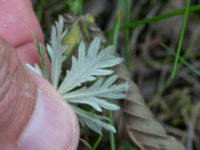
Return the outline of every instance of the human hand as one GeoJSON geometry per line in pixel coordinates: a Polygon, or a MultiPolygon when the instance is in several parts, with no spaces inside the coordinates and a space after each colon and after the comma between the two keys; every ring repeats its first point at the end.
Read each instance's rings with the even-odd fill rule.
{"type": "Polygon", "coordinates": [[[73,150],[77,148],[79,137],[79,126],[75,115],[73,111],[62,99],[56,91],[51,85],[27,69],[21,62],[34,64],[39,62],[36,50],[32,41],[32,33],[34,33],[41,43],[43,41],[43,37],[41,29],[33,12],[31,2],[30,0],[0,0],[0,53],[0,84],[1,82],[0,93],[0,150],[73,150]]]}

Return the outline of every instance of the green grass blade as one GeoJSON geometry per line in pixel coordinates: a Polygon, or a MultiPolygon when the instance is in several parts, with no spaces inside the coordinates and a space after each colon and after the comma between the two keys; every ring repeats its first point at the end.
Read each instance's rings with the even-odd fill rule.
{"type": "Polygon", "coordinates": [[[41,64],[41,69],[43,73],[45,79],[48,80],[49,80],[49,77],[47,67],[45,55],[45,51],[42,45],[37,39],[34,33],[33,32],[32,36],[35,46],[36,46],[39,57],[41,64]]]}
{"type": "Polygon", "coordinates": [[[100,134],[93,147],[92,146],[92,150],[96,150],[102,140],[103,136],[104,135],[100,134]]]}
{"type": "MultiPolygon", "coordinates": [[[[115,47],[117,47],[117,44],[119,36],[120,28],[121,16],[121,12],[119,9],[118,13],[114,26],[113,30],[114,29],[112,38],[112,42],[115,47]]],[[[109,139],[110,137],[111,150],[115,150],[116,149],[115,146],[115,138],[114,133],[110,132],[109,139]]],[[[112,111],[109,111],[109,118],[110,122],[109,120],[110,124],[114,125],[113,124],[113,116],[112,111]]]]}
{"type": "MultiPolygon", "coordinates": [[[[153,99],[150,103],[149,106],[151,106],[151,107],[156,105],[160,102],[158,101],[159,99],[159,98],[166,89],[166,87],[167,89],[173,80],[170,76],[166,79],[165,84],[162,85],[156,93],[153,99]]],[[[200,76],[200,71],[186,61],[186,59],[190,56],[188,55],[190,54],[186,53],[181,57],[180,56],[180,60],[182,64],[183,64],[190,70],[197,75],[200,76]]],[[[163,43],[159,44],[170,53],[175,56],[176,55],[174,51],[169,47],[163,43]]],[[[178,65],[178,71],[181,67],[181,64],[178,65]]],[[[191,49],[189,47],[188,51],[191,49]]]]}
{"type": "MultiPolygon", "coordinates": [[[[125,62],[126,66],[128,69],[129,71],[130,67],[130,58],[131,54],[130,54],[129,39],[129,29],[127,29],[123,32],[125,32],[125,62]]],[[[127,25],[130,21],[130,17],[131,5],[132,1],[130,0],[124,0],[125,5],[124,10],[125,8],[125,22],[127,25]]]]}
{"type": "MultiPolygon", "coordinates": [[[[109,137],[111,146],[111,150],[116,150],[115,142],[116,144],[115,140],[115,137],[113,132],[110,132],[109,137]]],[[[113,115],[112,111],[109,111],[109,122],[112,126],[113,124],[113,115]]]]}
{"type": "Polygon", "coordinates": [[[69,14],[70,13],[76,15],[80,14],[82,11],[83,4],[83,0],[65,0],[65,4],[67,8],[69,14]]]}
{"type": "Polygon", "coordinates": [[[118,10],[116,16],[112,29],[113,29],[112,32],[112,36],[111,34],[112,38],[112,44],[115,46],[117,46],[117,44],[119,36],[120,29],[121,19],[122,14],[121,10],[118,10]]]}
{"type": "MultiPolygon", "coordinates": [[[[192,72],[200,77],[200,71],[196,68],[186,61],[184,57],[181,57],[179,58],[181,63],[185,65],[187,68],[188,66],[188,69],[192,71],[192,72]]],[[[172,49],[165,45],[166,44],[161,43],[161,45],[164,49],[168,50],[171,54],[176,55],[173,51],[172,49]]]]}
{"type": "Polygon", "coordinates": [[[171,75],[171,78],[173,78],[176,73],[177,67],[179,61],[180,53],[182,46],[184,36],[185,32],[185,30],[187,22],[189,12],[190,4],[190,0],[187,0],[187,5],[185,11],[183,22],[181,29],[180,37],[178,42],[178,46],[175,59],[171,75]]]}
{"type": "MultiPolygon", "coordinates": [[[[133,29],[141,25],[148,24],[162,20],[173,17],[184,14],[184,13],[186,9],[187,8],[182,8],[184,9],[180,9],[167,13],[163,14],[153,17],[140,20],[131,21],[130,23],[123,26],[122,27],[121,29],[124,30],[129,29],[133,29]]],[[[195,12],[200,10],[200,5],[195,5],[197,6],[191,6],[188,11],[191,13],[191,12],[195,12]]]]}
{"type": "MultiPolygon", "coordinates": [[[[111,37],[112,35],[112,44],[117,48],[120,30],[121,23],[122,11],[121,9],[123,8],[123,0],[118,0],[118,9],[116,15],[116,17],[114,21],[112,29],[113,29],[112,32],[111,37]]],[[[115,138],[114,133],[110,132],[109,137],[110,142],[111,150],[116,150],[115,142],[115,138]]],[[[113,124],[113,116],[112,111],[109,111],[109,122],[112,126],[113,124]]]]}
{"type": "Polygon", "coordinates": [[[36,8],[36,15],[39,21],[41,21],[43,9],[44,5],[45,7],[46,0],[40,0],[37,5],[36,8]]]}

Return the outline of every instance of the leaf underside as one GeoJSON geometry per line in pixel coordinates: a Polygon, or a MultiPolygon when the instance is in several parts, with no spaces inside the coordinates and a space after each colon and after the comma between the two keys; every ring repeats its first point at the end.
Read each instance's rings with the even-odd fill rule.
{"type": "MultiPolygon", "coordinates": [[[[115,56],[115,49],[113,46],[109,46],[103,49],[100,49],[100,37],[96,37],[89,46],[87,51],[83,42],[81,42],[78,51],[78,56],[76,57],[72,56],[72,65],[70,69],[66,71],[65,77],[61,81],[62,67],[63,63],[67,58],[65,53],[68,49],[68,45],[63,45],[62,40],[67,35],[67,31],[63,29],[64,27],[64,23],[63,19],[60,15],[58,20],[52,28],[51,35],[51,39],[50,44],[47,44],[47,50],[52,64],[51,73],[52,74],[47,77],[51,77],[50,81],[54,88],[58,90],[62,97],[71,104],[75,111],[78,117],[81,124],[85,125],[97,133],[101,134],[103,128],[111,132],[115,132],[115,128],[108,122],[108,118],[101,115],[96,115],[93,110],[100,112],[104,109],[111,110],[117,110],[120,108],[115,104],[111,103],[108,99],[124,99],[125,95],[124,94],[128,87],[128,83],[114,84],[117,80],[117,75],[112,75],[113,73],[112,67],[117,65],[122,62],[122,58],[115,56]],[[83,107],[79,108],[79,105],[84,105],[82,104],[91,106],[92,109],[86,111],[83,107]]],[[[37,64],[33,67],[29,65],[27,66],[40,75],[44,77],[43,70],[47,68],[40,68],[37,64]]],[[[44,58],[40,59],[44,61],[44,58]]]]}

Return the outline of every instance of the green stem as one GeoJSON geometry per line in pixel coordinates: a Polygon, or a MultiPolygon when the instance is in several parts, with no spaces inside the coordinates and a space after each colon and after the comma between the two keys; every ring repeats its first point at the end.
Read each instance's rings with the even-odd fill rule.
{"type": "Polygon", "coordinates": [[[103,137],[103,136],[104,135],[100,134],[93,147],[92,146],[92,150],[96,150],[100,143],[103,137]]]}
{"type": "MultiPolygon", "coordinates": [[[[119,23],[121,22],[117,19],[119,18],[116,18],[116,22],[115,20],[113,31],[114,30],[112,37],[112,42],[115,47],[116,47],[118,39],[119,33],[120,24],[118,24],[119,21],[119,23]]],[[[111,150],[115,150],[115,140],[114,133],[110,132],[109,134],[109,138],[110,142],[111,150]]],[[[111,121],[109,121],[112,126],[113,124],[113,116],[112,111],[109,111],[109,120],[111,121]]]]}
{"type": "MultiPolygon", "coordinates": [[[[121,21],[121,9],[118,9],[115,20],[113,26],[113,31],[111,37],[112,35],[112,43],[117,49],[117,45],[119,36],[121,21]]],[[[111,148],[111,150],[115,150],[116,149],[115,144],[115,137],[113,132],[110,132],[109,136],[111,148]]],[[[113,116],[112,111],[109,111],[109,116],[110,124],[113,125],[113,116]]]]}
{"type": "Polygon", "coordinates": [[[122,13],[121,10],[118,10],[116,16],[112,29],[113,29],[112,33],[111,37],[112,35],[112,43],[116,48],[117,46],[119,35],[120,29],[121,17],[122,13]]]}
{"type": "Polygon", "coordinates": [[[77,15],[81,13],[82,12],[83,0],[65,0],[65,3],[67,7],[69,13],[74,14],[72,15],[77,15]]]}
{"type": "MultiPolygon", "coordinates": [[[[159,21],[165,19],[173,17],[180,15],[181,15],[185,12],[186,8],[182,8],[184,9],[180,9],[167,13],[163,14],[150,18],[148,18],[140,20],[133,21],[128,24],[127,24],[121,27],[123,28],[121,28],[122,30],[131,29],[129,28],[133,29],[141,25],[147,24],[159,21]]],[[[191,12],[199,11],[200,9],[200,5],[198,5],[190,7],[188,11],[191,12]]]]}
{"type": "MultiPolygon", "coordinates": [[[[159,100],[159,98],[166,89],[167,88],[168,88],[172,81],[173,81],[171,77],[169,76],[164,84],[160,87],[159,88],[152,101],[151,101],[149,105],[152,106],[154,106],[158,104],[159,100]]],[[[190,69],[191,71],[199,76],[200,76],[200,72],[193,66],[186,61],[186,60],[189,56],[189,52],[191,48],[188,48],[185,54],[181,57],[180,58],[181,63],[188,67],[189,71],[190,69]]],[[[173,52],[173,50],[163,43],[161,43],[161,46],[165,49],[170,53],[173,55],[177,55],[173,52]]],[[[181,64],[179,64],[177,68],[179,69],[177,69],[178,71],[181,67],[181,64]]]]}
{"type": "Polygon", "coordinates": [[[39,3],[36,8],[36,15],[39,21],[41,21],[43,8],[45,4],[46,1],[44,0],[40,0],[39,3]]]}
{"type": "MultiPolygon", "coordinates": [[[[116,150],[115,141],[115,137],[113,132],[110,132],[109,136],[110,140],[111,150],[116,150]]],[[[112,126],[113,124],[113,115],[112,111],[109,111],[109,121],[112,126]]]]}
{"type": "Polygon", "coordinates": [[[180,52],[182,48],[183,39],[184,39],[185,30],[188,18],[189,11],[190,5],[190,0],[187,0],[187,5],[185,11],[183,22],[181,29],[180,37],[179,39],[178,46],[175,59],[174,62],[173,69],[171,74],[171,78],[174,78],[174,76],[176,73],[177,67],[179,60],[180,56],[180,52]]]}
{"type": "MultiPolygon", "coordinates": [[[[200,71],[192,65],[186,61],[186,60],[189,55],[188,52],[187,54],[186,52],[184,56],[179,58],[181,63],[185,65],[187,68],[200,77],[200,71]]],[[[167,50],[173,55],[177,55],[173,52],[174,51],[165,45],[165,44],[161,43],[161,46],[167,50]]],[[[187,50],[189,50],[188,48],[187,50]]]]}
{"type": "Polygon", "coordinates": [[[44,78],[47,80],[49,80],[49,77],[47,67],[45,56],[45,50],[44,50],[42,45],[37,39],[37,38],[33,32],[32,35],[33,41],[37,49],[37,50],[41,64],[41,69],[44,75],[44,78]]]}
{"type": "MultiPolygon", "coordinates": [[[[126,29],[125,32],[125,60],[126,66],[128,69],[129,71],[130,67],[130,58],[131,54],[130,54],[129,39],[129,29],[126,29]]],[[[130,17],[131,5],[131,0],[126,0],[124,1],[125,5],[125,22],[127,25],[130,21],[130,17]]]]}

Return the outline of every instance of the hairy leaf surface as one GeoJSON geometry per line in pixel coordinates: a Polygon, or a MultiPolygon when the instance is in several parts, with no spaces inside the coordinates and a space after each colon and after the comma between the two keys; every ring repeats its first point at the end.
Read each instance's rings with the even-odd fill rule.
{"type": "Polygon", "coordinates": [[[72,65],[71,69],[67,71],[65,79],[64,79],[59,88],[59,93],[64,94],[68,92],[76,87],[80,86],[83,83],[87,81],[92,81],[96,80],[96,76],[109,75],[113,73],[113,71],[108,67],[112,67],[122,62],[122,59],[114,55],[115,51],[114,47],[110,46],[100,51],[100,38],[96,37],[92,42],[89,47],[88,51],[85,50],[85,45],[82,41],[81,43],[78,50],[78,58],[74,57],[72,57],[72,65]]]}
{"type": "Polygon", "coordinates": [[[73,103],[79,103],[86,104],[90,105],[98,111],[102,111],[102,107],[103,108],[110,110],[117,110],[120,108],[115,104],[111,103],[106,100],[109,99],[121,99],[125,97],[124,91],[128,88],[128,84],[127,83],[119,84],[114,84],[118,78],[117,75],[114,75],[105,80],[101,79],[98,80],[91,86],[89,88],[85,87],[82,88],[68,93],[63,95],[64,98],[73,103]]]}
{"type": "Polygon", "coordinates": [[[116,132],[115,128],[110,124],[105,121],[108,121],[108,118],[88,112],[76,107],[74,107],[74,109],[76,113],[78,116],[79,120],[83,126],[86,125],[95,132],[99,133],[100,134],[102,133],[102,129],[105,129],[111,132],[116,132]]]}
{"type": "Polygon", "coordinates": [[[63,19],[60,15],[59,18],[59,20],[54,24],[56,25],[52,27],[51,36],[51,40],[50,45],[47,45],[47,50],[51,60],[52,65],[51,74],[51,81],[54,88],[57,88],[58,86],[60,76],[62,67],[62,64],[66,57],[65,58],[64,53],[67,47],[66,45],[62,45],[62,40],[64,36],[66,33],[66,31],[63,31],[63,19]]]}

